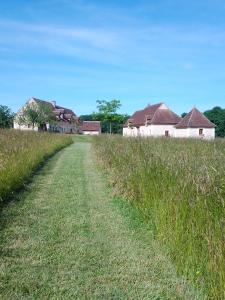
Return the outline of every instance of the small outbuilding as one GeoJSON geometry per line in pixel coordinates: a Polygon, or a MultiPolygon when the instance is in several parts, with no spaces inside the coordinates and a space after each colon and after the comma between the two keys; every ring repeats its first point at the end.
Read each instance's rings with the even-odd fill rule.
{"type": "Polygon", "coordinates": [[[101,133],[101,125],[100,121],[83,121],[81,128],[81,133],[87,135],[100,135],[101,133]]]}
{"type": "Polygon", "coordinates": [[[175,126],[176,128],[176,137],[188,137],[197,138],[210,139],[214,139],[215,137],[215,124],[214,124],[196,108],[194,108],[175,126]]]}

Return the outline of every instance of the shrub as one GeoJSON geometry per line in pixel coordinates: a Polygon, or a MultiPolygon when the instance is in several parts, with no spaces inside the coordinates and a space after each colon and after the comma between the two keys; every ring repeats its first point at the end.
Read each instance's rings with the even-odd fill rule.
{"type": "Polygon", "coordinates": [[[182,139],[148,138],[128,138],[108,136],[95,138],[94,146],[99,160],[109,172],[109,177],[119,193],[123,195],[140,209],[144,218],[152,224],[155,235],[168,250],[176,264],[178,271],[184,274],[205,290],[210,299],[225,299],[225,178],[225,141],[221,139],[209,142],[200,140],[182,139]]]}

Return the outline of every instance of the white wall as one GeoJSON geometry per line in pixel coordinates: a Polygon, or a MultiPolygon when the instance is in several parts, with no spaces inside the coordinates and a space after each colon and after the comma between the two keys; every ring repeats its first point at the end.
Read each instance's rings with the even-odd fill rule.
{"type": "Polygon", "coordinates": [[[151,125],[151,135],[156,137],[161,136],[165,136],[165,132],[168,131],[170,137],[174,137],[175,135],[175,126],[173,125],[151,125]]]}
{"type": "Polygon", "coordinates": [[[151,126],[140,126],[139,131],[139,135],[142,136],[151,136],[151,126]]]}
{"type": "Polygon", "coordinates": [[[203,136],[199,135],[199,129],[201,128],[194,128],[176,129],[175,126],[171,125],[149,125],[147,126],[141,126],[138,128],[135,127],[131,128],[125,127],[127,128],[123,128],[123,135],[126,136],[152,136],[156,137],[165,136],[165,131],[168,130],[169,132],[169,136],[171,137],[184,138],[195,138],[210,139],[214,139],[215,137],[215,128],[203,128],[203,136]]]}
{"type": "Polygon", "coordinates": [[[215,137],[215,128],[203,128],[203,134],[201,137],[199,134],[199,129],[201,128],[189,128],[189,137],[197,138],[210,139],[214,139],[215,137]]]}
{"type": "Polygon", "coordinates": [[[215,128],[187,128],[185,129],[176,129],[176,137],[183,138],[191,138],[208,139],[214,139],[215,137],[215,128]],[[203,135],[199,135],[199,129],[203,129],[203,135]]]}
{"type": "Polygon", "coordinates": [[[123,128],[123,135],[126,136],[154,136],[156,137],[161,136],[165,136],[165,131],[167,131],[169,132],[169,136],[174,137],[175,135],[175,127],[172,125],[150,125],[146,126],[141,126],[138,128],[135,127],[131,128],[123,128]]]}
{"type": "Polygon", "coordinates": [[[188,138],[189,136],[189,128],[183,128],[179,129],[176,129],[175,132],[175,137],[180,138],[188,138]]]}
{"type": "Polygon", "coordinates": [[[32,130],[37,131],[38,131],[38,127],[35,126],[33,130],[33,128],[31,124],[29,128],[27,125],[19,125],[18,123],[14,122],[14,129],[18,129],[23,130],[34,131],[32,130]]]}
{"type": "MultiPolygon", "coordinates": [[[[59,122],[58,124],[52,125],[46,124],[47,130],[53,130],[53,128],[57,131],[61,132],[62,133],[76,133],[78,129],[77,125],[73,123],[72,124],[68,122],[59,122]]],[[[32,125],[30,125],[29,129],[27,125],[19,125],[18,123],[14,122],[14,129],[26,130],[30,131],[35,130],[33,131],[38,131],[38,127],[35,126],[33,130],[32,125]]]]}
{"type": "Polygon", "coordinates": [[[138,136],[138,129],[135,127],[131,128],[125,127],[127,128],[123,128],[123,135],[126,136],[138,136]]]}
{"type": "Polygon", "coordinates": [[[101,133],[98,131],[83,131],[82,133],[85,135],[98,135],[101,133]]]}

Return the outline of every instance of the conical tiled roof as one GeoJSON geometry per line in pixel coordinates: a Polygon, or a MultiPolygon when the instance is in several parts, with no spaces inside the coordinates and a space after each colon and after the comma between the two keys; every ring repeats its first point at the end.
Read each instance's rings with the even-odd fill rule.
{"type": "Polygon", "coordinates": [[[199,111],[198,109],[194,108],[176,125],[176,128],[180,129],[185,128],[214,128],[215,126],[212,122],[208,120],[206,116],[199,111]]]}

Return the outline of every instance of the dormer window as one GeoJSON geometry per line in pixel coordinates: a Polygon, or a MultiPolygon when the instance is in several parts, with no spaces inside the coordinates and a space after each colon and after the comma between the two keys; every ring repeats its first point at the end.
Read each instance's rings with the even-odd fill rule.
{"type": "Polygon", "coordinates": [[[132,119],[128,119],[128,127],[133,128],[133,120],[132,119]]]}

